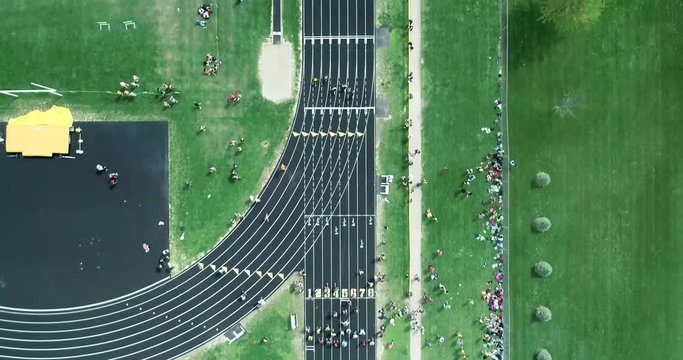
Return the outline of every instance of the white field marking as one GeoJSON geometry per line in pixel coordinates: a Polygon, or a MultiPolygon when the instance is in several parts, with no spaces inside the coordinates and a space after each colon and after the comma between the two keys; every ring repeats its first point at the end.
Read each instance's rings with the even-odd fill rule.
{"type": "MultiPolygon", "coordinates": [[[[0,348],[13,349],[11,350],[46,351],[69,350],[98,346],[115,342],[152,330],[169,323],[173,323],[178,319],[180,319],[190,311],[198,308],[201,303],[197,306],[193,307],[180,314],[174,316],[167,321],[142,331],[133,333],[126,336],[111,340],[90,344],[70,347],[37,349],[20,348],[0,346],[0,348]]],[[[31,339],[17,339],[0,337],[0,339],[13,341],[28,342],[47,342],[70,341],[86,339],[109,334],[129,329],[160,317],[167,313],[159,313],[158,315],[135,324],[114,330],[97,334],[63,339],[45,339],[41,340],[31,339]]],[[[202,303],[208,300],[225,288],[230,286],[233,280],[238,280],[238,275],[202,301],[202,303]]],[[[289,249],[293,247],[294,242],[290,242],[286,250],[279,255],[278,261],[274,261],[269,270],[273,268],[277,262],[285,256],[289,249]]],[[[194,316],[187,321],[195,319],[203,314],[208,310],[217,305],[221,301],[215,301],[200,313],[194,316]]],[[[141,342],[131,344],[127,344],[124,346],[104,351],[104,353],[129,347],[141,342]]],[[[221,297],[229,297],[234,292],[236,296],[239,285],[235,285],[229,294],[221,297]]],[[[151,339],[168,332],[179,326],[174,327],[162,333],[149,337],[151,339]]],[[[277,280],[273,276],[267,283],[277,280]]],[[[296,235],[302,234],[301,228],[296,235]]],[[[75,357],[87,356],[89,354],[84,354],[75,357]]],[[[296,250],[302,249],[302,243],[296,250]]],[[[294,229],[291,227],[287,235],[294,229]]],[[[146,309],[146,313],[154,309],[146,309]]],[[[247,289],[248,292],[255,284],[247,289]]],[[[268,256],[273,256],[275,251],[268,256]]],[[[197,294],[193,298],[201,295],[197,294]]],[[[177,305],[173,310],[181,305],[177,305]]]]}
{"type": "Polygon", "coordinates": [[[304,107],[304,111],[326,111],[326,110],[330,111],[334,110],[345,111],[343,110],[350,111],[374,111],[375,107],[374,106],[358,107],[349,107],[341,106],[337,107],[333,106],[316,106],[312,107],[304,107]]]}
{"type": "Polygon", "coordinates": [[[304,36],[304,41],[329,40],[374,40],[375,35],[362,35],[314,35],[304,36]]]}
{"type": "Polygon", "coordinates": [[[20,96],[14,94],[10,92],[4,91],[0,91],[0,94],[2,94],[10,96],[17,98],[20,96]]]}
{"type": "MultiPolygon", "coordinates": [[[[71,330],[53,331],[50,332],[62,332],[77,331],[72,329],[71,330]]],[[[345,162],[344,167],[345,168],[349,163],[348,158],[345,162]]],[[[40,332],[42,333],[44,331],[26,331],[29,332],[40,332]]],[[[351,153],[349,153],[351,152],[347,153],[347,157],[350,157],[351,153]]],[[[354,167],[358,160],[356,156],[356,162],[355,160],[354,167]]],[[[337,188],[339,185],[339,181],[336,185],[337,188]]],[[[342,192],[342,193],[346,191],[346,187],[342,192]]],[[[330,179],[328,180],[328,184],[331,180],[331,176],[330,179]]],[[[337,162],[339,162],[339,159],[337,159],[337,162]]],[[[150,310],[156,309],[156,307],[152,309],[150,310]]],[[[348,183],[346,185],[348,188],[348,183]]],[[[62,323],[60,322],[55,322],[58,323],[62,323]]],[[[98,326],[94,326],[94,327],[98,327],[98,326]]],[[[8,331],[12,331],[11,329],[8,331]]],[[[229,281],[232,282],[232,281],[233,280],[229,281]]],[[[114,322],[119,322],[117,321],[116,321],[114,322]]],[[[317,168],[317,163],[316,166],[317,168]]],[[[337,206],[338,208],[338,203],[337,206]]],[[[103,325],[98,325],[101,326],[103,325]]],[[[318,182],[320,182],[319,180],[318,182]]],[[[203,290],[202,292],[204,292],[203,290]]],[[[107,323],[106,325],[108,325],[107,323]]],[[[102,335],[101,333],[100,335],[102,335]]],[[[329,159],[328,160],[329,162],[329,159]]],[[[315,241],[314,242],[315,244],[315,241]]]]}
{"type": "MultiPolygon", "coordinates": [[[[5,307],[0,306],[0,312],[26,312],[26,315],[64,315],[58,313],[63,311],[69,313],[76,312],[80,312],[99,309],[100,306],[108,304],[115,301],[122,302],[129,296],[137,295],[140,292],[147,293],[167,279],[158,282],[120,297],[97,303],[77,307],[50,309],[29,309],[5,307]],[[59,312],[55,314],[43,314],[43,312],[59,312]]],[[[258,197],[261,198],[273,179],[279,178],[281,182],[283,177],[270,176],[268,180],[261,190],[258,197]]],[[[178,288],[186,282],[190,282],[194,277],[200,275],[197,273],[188,278],[185,282],[177,284],[172,290],[178,288]]],[[[227,240],[232,232],[227,235],[218,243],[214,246],[214,250],[227,240]]],[[[244,226],[248,226],[254,223],[256,218],[255,217],[249,225],[245,225],[247,222],[241,222],[231,231],[235,231],[240,225],[244,226]]],[[[282,151],[277,163],[282,163],[285,156],[286,152],[282,151]]],[[[232,246],[228,246],[218,257],[220,257],[232,249],[232,246]]],[[[93,317],[81,320],[76,320],[72,322],[89,320],[110,315],[106,315],[93,317]]],[[[244,215],[246,217],[256,207],[250,207],[244,215]]],[[[194,266],[189,266],[178,275],[191,270],[194,266]]],[[[284,145],[286,149],[289,144],[291,137],[287,137],[286,143],[284,145]]],[[[141,305],[162,296],[159,295],[142,303],[141,305]]],[[[210,252],[197,261],[201,261],[212,254],[210,252]]],[[[294,155],[299,144],[295,143],[295,147],[291,154],[294,155]]],[[[245,233],[241,233],[236,240],[241,239],[245,233]]],[[[85,91],[64,91],[73,93],[80,92],[87,92],[85,91]]],[[[297,107],[301,97],[298,97],[296,107],[297,107]]],[[[111,315],[125,310],[119,310],[111,315]]],[[[23,323],[37,323],[35,322],[20,322],[23,323]]],[[[240,242],[238,241],[232,243],[235,244],[240,242]]],[[[151,92],[148,94],[156,94],[151,92]]],[[[232,259],[231,256],[228,261],[232,259]]]]}
{"type": "Polygon", "coordinates": [[[32,82],[30,84],[33,86],[37,87],[54,92],[57,90],[43,85],[32,82]]]}
{"type": "MultiPolygon", "coordinates": [[[[81,321],[90,320],[102,317],[113,314],[112,312],[111,314],[107,314],[85,319],[81,319],[69,321],[42,322],[38,322],[41,324],[50,323],[56,323],[54,324],[63,323],[76,322],[81,321]]],[[[128,319],[128,318],[124,319],[120,319],[116,321],[87,328],[52,331],[49,333],[56,332],[63,332],[78,331],[78,330],[94,328],[101,326],[108,325],[128,319]]],[[[18,323],[35,323],[33,322],[11,321],[7,320],[2,320],[4,321],[18,323]]],[[[275,205],[276,207],[279,203],[279,201],[285,196],[280,196],[277,201],[275,205]]],[[[46,331],[21,331],[24,332],[37,332],[42,333],[46,331]]],[[[243,246],[234,253],[239,253],[245,245],[241,245],[243,246]]],[[[122,309],[114,313],[123,312],[128,309],[122,309]]],[[[163,304],[160,304],[155,307],[150,310],[153,310],[157,308],[163,304]]],[[[147,300],[149,301],[144,302],[138,305],[143,305],[147,303],[147,302],[152,300],[147,300]]],[[[289,186],[292,178],[290,176],[290,182],[288,182],[286,186],[289,186]]],[[[14,330],[8,329],[0,329],[3,330],[12,331],[14,330]]],[[[247,254],[248,255],[253,251],[255,247],[247,254]]],[[[292,196],[290,198],[287,202],[288,205],[290,199],[291,201],[292,196]]],[[[287,219],[288,220],[292,214],[290,214],[287,219]]],[[[192,290],[196,286],[188,290],[192,290]]],[[[132,316],[133,317],[137,316],[137,314],[132,316]]],[[[111,300],[109,301],[113,301],[116,299],[111,300]]],[[[137,291],[142,291],[142,289],[137,291]]]]}
{"type": "Polygon", "coordinates": [[[323,217],[321,218],[328,217],[373,217],[376,215],[366,214],[311,214],[307,215],[304,215],[304,218],[314,218],[323,217]]]}
{"type": "MultiPolygon", "coordinates": [[[[117,350],[131,346],[131,345],[130,343],[129,345],[111,350],[104,351],[92,354],[83,355],[79,355],[75,357],[80,357],[99,354],[117,350]]],[[[97,345],[99,344],[103,344],[103,343],[99,343],[97,344],[91,345],[87,345],[75,347],[65,348],[59,348],[62,349],[68,349],[79,348],[97,345]]],[[[153,338],[162,335],[172,330],[173,329],[171,329],[159,334],[151,337],[153,338]]],[[[356,167],[358,160],[358,153],[356,153],[356,158],[354,163],[354,167],[356,167]]],[[[172,339],[167,339],[167,340],[161,343],[154,346],[155,347],[167,342],[172,339]]],[[[178,315],[172,319],[170,320],[174,320],[179,317],[183,315],[185,313],[178,315]]],[[[183,344],[190,341],[195,338],[199,336],[200,335],[197,335],[191,339],[184,342],[183,343],[183,344]]],[[[193,318],[193,319],[201,315],[209,309],[205,309],[203,312],[198,315],[193,318]]],[[[33,349],[32,350],[46,351],[49,349],[33,349]]],[[[313,246],[312,245],[312,247],[308,249],[304,255],[304,259],[309,250],[313,248],[313,246]]],[[[255,285],[256,287],[256,283],[255,283],[248,289],[246,290],[251,290],[255,285]]],[[[106,343],[115,342],[113,341],[121,340],[119,339],[115,340],[111,340],[104,343],[106,343]]],[[[12,358],[30,359],[32,358],[18,357],[14,357],[12,358]]],[[[228,286],[230,284],[227,284],[222,287],[219,291],[228,286]]],[[[177,345],[172,348],[164,351],[165,352],[174,348],[178,347],[180,345],[177,345]]],[[[217,315],[219,314],[215,314],[208,319],[207,320],[211,319],[217,315]]],[[[130,337],[135,335],[136,334],[132,334],[130,335],[125,337],[125,338],[130,337]]],[[[65,357],[58,357],[56,358],[51,358],[54,359],[61,359],[65,357]]],[[[217,304],[218,303],[215,303],[208,308],[211,308],[217,304]]],[[[335,207],[336,208],[338,208],[340,201],[339,201],[335,207]]],[[[245,306],[248,306],[245,304],[241,306],[240,305],[240,309],[245,306]]],[[[348,163],[348,158],[345,164],[345,168],[348,163]]],[[[142,351],[135,352],[134,354],[136,354],[145,350],[140,350],[142,351]]],[[[349,183],[347,182],[345,189],[348,187],[349,183]]],[[[315,241],[314,239],[314,245],[318,240],[317,238],[315,241]]],[[[351,152],[347,153],[347,157],[349,157],[350,153],[351,152]]],[[[186,330],[183,334],[188,332],[190,330],[186,330]]],[[[161,325],[156,325],[153,329],[159,326],[161,325]]],[[[317,237],[319,238],[321,236],[320,233],[317,237]]],[[[275,264],[271,265],[271,270],[274,265],[275,264]]],[[[233,300],[232,303],[233,303],[237,300],[233,300]]],[[[140,343],[139,341],[138,343],[132,344],[133,345],[140,343]]],[[[144,331],[147,331],[152,329],[148,329],[144,331]]],[[[280,256],[283,257],[284,253],[280,256]]],[[[294,243],[290,243],[290,247],[292,244],[294,243]]],[[[300,249],[302,245],[300,245],[299,248],[300,249]]],[[[346,191],[344,189],[344,191],[342,193],[346,191]]],[[[272,282],[272,280],[268,282],[272,282]]],[[[173,328],[175,329],[177,326],[173,328]]],[[[367,127],[367,122],[366,125],[367,127]]],[[[341,196],[340,199],[341,201],[341,196]]],[[[290,231],[292,230],[291,228],[290,231]]],[[[301,261],[303,260],[298,260],[301,261]]],[[[127,354],[130,355],[132,354],[127,354]]],[[[123,355],[126,356],[128,355],[123,355]]],[[[114,358],[117,359],[119,358],[114,358]]]]}

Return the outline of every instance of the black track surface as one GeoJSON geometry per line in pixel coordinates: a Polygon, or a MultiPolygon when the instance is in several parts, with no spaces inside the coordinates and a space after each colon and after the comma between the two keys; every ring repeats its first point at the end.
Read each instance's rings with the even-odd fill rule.
{"type": "MultiPolygon", "coordinates": [[[[85,153],[73,159],[59,158],[10,158],[2,151],[0,155],[0,192],[2,199],[0,210],[0,281],[0,305],[25,308],[55,308],[96,303],[129,293],[162,279],[167,275],[155,271],[160,253],[168,245],[168,226],[158,226],[159,220],[168,223],[168,171],[167,166],[168,130],[166,122],[124,122],[118,123],[76,123],[83,131],[85,153]],[[106,164],[120,173],[120,184],[110,190],[106,174],[96,175],[96,163],[106,164]],[[143,241],[153,249],[146,255],[142,248],[143,241]]],[[[72,141],[72,154],[77,145],[78,137],[74,135],[72,141]]]]}
{"type": "MultiPolygon", "coordinates": [[[[374,107],[375,97],[374,0],[303,0],[303,78],[295,119],[280,162],[287,165],[285,173],[275,169],[260,196],[261,201],[252,207],[231,234],[200,261],[204,266],[193,266],[172,279],[125,298],[103,304],[50,312],[16,311],[0,307],[0,357],[18,359],[171,359],[187,353],[217,336],[254,310],[260,298],[267,299],[282,283],[282,279],[306,269],[305,285],[307,296],[304,323],[312,327],[328,322],[339,330],[339,320],[330,321],[326,317],[332,309],[341,307],[343,288],[356,293],[353,302],[359,312],[349,317],[353,330],[363,329],[367,335],[350,342],[344,349],[306,343],[305,359],[375,359],[375,347],[360,347],[361,341],[375,334],[375,302],[368,290],[368,280],[373,278],[375,197],[374,186],[374,107]],[[356,95],[349,101],[340,91],[331,95],[330,88],[347,82],[356,95]],[[339,286],[341,292],[327,296],[322,290],[326,284],[339,286]],[[312,78],[330,76],[327,82],[312,86],[312,78]],[[210,265],[226,268],[227,274],[218,275],[210,265]],[[321,297],[315,297],[317,288],[321,288],[321,297]],[[244,291],[247,295],[244,301],[238,299],[244,291]],[[363,275],[357,275],[358,269],[365,269],[363,275]]],[[[217,11],[237,11],[250,3],[244,2],[241,6],[217,11]]]]}

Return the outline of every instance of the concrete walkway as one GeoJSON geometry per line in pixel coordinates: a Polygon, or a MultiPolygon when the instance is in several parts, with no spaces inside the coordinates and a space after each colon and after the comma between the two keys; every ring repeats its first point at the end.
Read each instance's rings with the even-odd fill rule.
{"type": "MultiPolygon", "coordinates": [[[[417,148],[421,151],[422,107],[421,88],[421,0],[411,0],[409,4],[409,17],[412,21],[413,28],[409,33],[409,40],[412,44],[413,49],[409,51],[409,73],[412,73],[412,80],[409,84],[409,93],[413,95],[409,102],[409,111],[408,116],[412,123],[409,129],[409,152],[413,162],[409,169],[409,176],[412,181],[410,185],[409,227],[410,275],[412,296],[410,297],[409,304],[411,310],[416,310],[421,306],[422,286],[421,281],[416,281],[412,278],[417,274],[422,275],[421,253],[422,237],[422,222],[423,216],[421,187],[416,186],[416,182],[422,182],[422,156],[414,153],[417,148]]],[[[421,360],[422,337],[420,330],[413,330],[410,336],[410,360],[421,360]]],[[[421,324],[422,316],[418,312],[416,320],[421,324]]]]}

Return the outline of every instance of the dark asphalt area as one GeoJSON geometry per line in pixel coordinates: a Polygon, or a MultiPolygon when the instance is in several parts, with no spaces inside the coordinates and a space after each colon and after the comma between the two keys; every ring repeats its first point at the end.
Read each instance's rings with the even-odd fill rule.
{"type": "MultiPolygon", "coordinates": [[[[84,155],[75,155],[79,137],[72,132],[71,153],[76,159],[58,158],[13,158],[6,155],[3,148],[0,154],[0,248],[0,305],[21,308],[50,308],[69,307],[98,302],[121,296],[160,280],[168,274],[155,271],[161,251],[168,246],[168,128],[167,122],[88,122],[73,124],[82,128],[84,155]],[[98,162],[119,173],[119,184],[110,190],[106,173],[97,175],[95,167],[98,162]],[[151,250],[148,254],[143,251],[142,243],[150,244],[151,250]],[[160,220],[166,225],[158,226],[160,220]]],[[[6,123],[0,127],[3,134],[6,123]]]]}
{"type": "MultiPolygon", "coordinates": [[[[5,309],[0,305],[0,358],[27,359],[175,359],[216,338],[257,308],[260,300],[267,301],[290,275],[305,287],[306,311],[297,331],[330,325],[337,332],[334,337],[330,332],[306,342],[302,359],[374,359],[376,347],[367,344],[375,335],[374,261],[375,253],[375,163],[374,0],[303,0],[302,78],[295,119],[278,164],[286,164],[286,172],[276,166],[259,196],[261,201],[252,205],[229,235],[195,264],[179,273],[170,280],[123,298],[78,309],[43,311],[5,309]],[[319,337],[348,341],[348,346],[318,345],[319,337]],[[312,87],[313,79],[327,74],[329,78],[312,87]],[[340,291],[325,294],[325,284],[340,291]],[[341,316],[330,320],[330,312],[342,312],[341,316]],[[342,303],[349,298],[353,298],[351,307],[342,303]],[[297,274],[305,269],[305,277],[297,274]],[[352,308],[352,314],[342,314],[352,308]]],[[[132,253],[141,250],[141,241],[134,241],[132,253]]],[[[122,186],[127,180],[126,171],[120,169],[122,186]]],[[[90,166],[101,160],[112,166],[111,160],[97,158],[90,166]]],[[[158,255],[157,246],[152,244],[155,263],[158,255]]],[[[241,11],[242,5],[229,11],[241,11]]]]}

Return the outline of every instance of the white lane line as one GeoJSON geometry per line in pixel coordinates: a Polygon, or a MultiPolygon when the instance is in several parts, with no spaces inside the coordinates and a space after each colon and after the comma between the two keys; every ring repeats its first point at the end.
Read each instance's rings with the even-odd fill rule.
{"type": "MultiPolygon", "coordinates": [[[[280,200],[284,199],[284,195],[287,192],[283,192],[275,204],[275,206],[279,205],[280,200]]],[[[65,323],[62,321],[59,321],[55,322],[41,322],[38,324],[45,324],[50,323],[61,324],[65,323]]],[[[61,330],[57,332],[62,332],[77,331],[82,329],[69,329],[67,330],[61,330]]],[[[254,245],[252,244],[248,243],[243,245],[237,250],[237,254],[248,244],[250,245],[254,245]]],[[[292,182],[291,181],[292,178],[290,177],[287,183],[286,188],[290,186],[291,186],[292,182]]],[[[301,157],[300,156],[299,161],[295,167],[296,168],[298,168],[301,161],[305,157],[301,157]]],[[[285,206],[289,204],[294,195],[290,194],[290,197],[285,206]]],[[[114,322],[109,323],[105,324],[101,324],[97,327],[112,324],[118,322],[118,321],[114,322]]],[[[301,184],[301,181],[297,183],[294,185],[299,186],[301,184]]],[[[168,303],[172,302],[175,298],[169,300],[172,300],[170,301],[165,302],[168,303]]],[[[20,332],[32,332],[30,331],[20,330],[22,331],[20,332]]],[[[126,320],[130,318],[125,318],[127,319],[120,319],[119,321],[126,320]]],[[[259,245],[260,241],[264,238],[258,241],[256,245],[259,245]]],[[[139,315],[139,313],[137,313],[137,314],[131,317],[131,318],[139,315]]],[[[253,251],[253,247],[252,249],[247,255],[251,254],[251,251],[253,251]]],[[[262,226],[264,225],[259,225],[259,230],[262,226]]],[[[188,291],[192,290],[194,287],[190,288],[192,289],[188,289],[188,291]]],[[[16,322],[18,321],[7,321],[10,322],[16,322]]],[[[94,318],[90,318],[93,319],[98,318],[100,317],[96,317],[94,318]]],[[[28,323],[26,322],[18,322],[20,323],[28,323]]],[[[252,235],[249,240],[253,237],[253,233],[252,235]]],[[[241,258],[241,260],[246,257],[246,256],[241,258]]],[[[236,264],[241,266],[241,263],[236,264]]],[[[227,263],[222,264],[227,266],[227,263]]],[[[76,321],[80,321],[83,319],[80,319],[76,321]]],[[[84,329],[90,329],[88,328],[81,328],[84,329]]],[[[17,331],[15,330],[8,330],[11,331],[17,331]]],[[[157,308],[156,307],[152,309],[152,310],[157,308]]],[[[5,329],[0,329],[1,330],[7,330],[5,329]]],[[[139,305],[145,305],[143,304],[145,303],[141,304],[139,305]]],[[[318,183],[316,186],[319,185],[318,183]]],[[[266,244],[267,245],[271,243],[266,244]]],[[[278,217],[279,219],[279,214],[278,217]]],[[[127,310],[129,309],[124,309],[127,310]]]]}
{"type": "MultiPolygon", "coordinates": [[[[316,184],[316,188],[321,185],[320,184],[322,179],[321,180],[320,178],[316,184]]],[[[75,331],[77,330],[62,330],[59,332],[64,332],[75,331]]],[[[339,183],[338,185],[337,183],[335,187],[331,187],[331,189],[334,189],[339,187],[339,183]]],[[[317,168],[320,162],[320,159],[318,159],[318,161],[315,166],[317,168]]],[[[308,161],[310,161],[310,159],[312,159],[314,154],[311,154],[308,161]]],[[[345,164],[344,166],[348,165],[348,159],[347,159],[345,164]]],[[[329,163],[331,159],[328,158],[327,162],[329,163]]],[[[249,265],[245,265],[247,269],[248,267],[249,269],[249,265]]],[[[238,265],[241,267],[243,266],[240,264],[236,264],[238,265]]],[[[335,161],[339,162],[339,158],[335,161]]],[[[299,184],[300,183],[297,183],[297,187],[299,184]]],[[[328,179],[328,183],[329,185],[329,181],[328,179]]],[[[312,199],[308,201],[310,202],[312,199]]],[[[104,334],[100,334],[98,335],[102,335],[104,334]]],[[[250,250],[249,255],[251,252],[250,250]]],[[[151,309],[154,310],[155,308],[151,309]]]]}
{"type": "Polygon", "coordinates": [[[375,36],[374,34],[362,35],[364,34],[359,34],[355,35],[317,35],[319,36],[314,35],[304,36],[305,41],[328,40],[374,40],[375,36]]]}
{"type": "Polygon", "coordinates": [[[304,111],[331,111],[335,110],[340,111],[374,111],[376,107],[372,106],[361,106],[357,107],[351,106],[314,106],[310,107],[304,107],[304,111]]]}
{"type": "MultiPolygon", "coordinates": [[[[348,180],[345,185],[344,190],[342,191],[338,201],[341,202],[345,193],[346,193],[349,186],[348,180]]],[[[322,312],[324,317],[327,306],[327,302],[324,301],[321,312],[322,312]]],[[[358,160],[358,155],[357,153],[354,165],[352,168],[357,168],[358,160]]],[[[341,176],[337,176],[337,185],[335,186],[336,188],[340,182],[341,184],[341,176]]],[[[347,151],[347,158],[354,152],[350,151],[347,151]]],[[[340,174],[344,173],[347,169],[343,169],[338,173],[340,174]]],[[[323,246],[319,246],[322,255],[323,250],[323,246]]],[[[332,202],[332,197],[328,198],[328,202],[332,202]]],[[[335,210],[339,208],[338,205],[335,210]]],[[[361,141],[365,141],[363,138],[361,141]]],[[[344,144],[340,145],[343,146],[344,144]]],[[[341,154],[341,147],[340,152],[341,154]]],[[[314,325],[315,327],[315,322],[314,325]]],[[[325,352],[320,352],[323,353],[325,352]]]]}
{"type": "MultiPolygon", "coordinates": [[[[33,309],[19,308],[4,306],[0,306],[1,309],[10,311],[15,312],[30,312],[45,313],[59,311],[65,311],[81,309],[86,309],[93,306],[99,306],[107,304],[121,300],[135,295],[139,293],[160,285],[161,284],[169,280],[169,277],[163,279],[132,292],[115,298],[100,302],[86,305],[71,307],[64,308],[44,309],[33,309]]],[[[49,315],[54,315],[52,314],[46,314],[49,315]]]]}
{"type": "MultiPolygon", "coordinates": [[[[80,319],[69,321],[71,322],[75,322],[89,320],[97,318],[105,317],[111,315],[121,312],[129,310],[134,309],[137,305],[136,306],[132,306],[129,308],[123,309],[115,312],[102,315],[85,319],[80,319]]],[[[161,296],[161,295],[158,296],[150,300],[144,302],[140,304],[139,305],[144,305],[144,304],[161,296]]],[[[222,255],[221,253],[218,257],[219,258],[226,252],[230,250],[230,247],[224,251],[222,255]]],[[[296,143],[294,151],[292,151],[292,155],[297,152],[296,151],[296,147],[298,147],[298,143],[297,145],[296,143]]],[[[185,283],[181,283],[172,289],[174,290],[185,283]]],[[[0,319],[0,321],[15,322],[17,321],[15,321],[0,319]]],[[[242,237],[246,233],[241,233],[237,240],[242,237]]],[[[285,187],[287,187],[290,185],[291,179],[290,179],[285,187]]],[[[50,322],[35,322],[37,323],[44,324],[50,322]]],[[[196,274],[189,279],[188,280],[188,281],[198,275],[196,274]]],[[[43,314],[46,315],[58,315],[56,314],[43,314]]],[[[238,251],[242,249],[245,246],[243,245],[238,251]]],[[[269,184],[270,182],[273,178],[272,176],[270,180],[269,178],[269,184]]],[[[262,192],[266,190],[265,186],[263,190],[262,188],[262,192]]],[[[254,208],[252,207],[248,210],[250,211],[254,208]]],[[[45,311],[51,311],[50,309],[46,309],[45,311]]],[[[23,322],[26,323],[35,323],[33,322],[23,322]]],[[[290,139],[288,137],[287,141],[288,143],[290,139]]],[[[282,156],[286,155],[284,151],[282,156]]],[[[252,239],[253,235],[249,237],[252,239]]],[[[240,241],[237,241],[233,243],[237,243],[240,241]]],[[[88,306],[94,306],[92,305],[85,305],[88,306]]],[[[59,323],[65,323],[63,322],[56,322],[59,323]]],[[[254,222],[256,221],[252,221],[252,225],[254,222]]],[[[141,289],[140,291],[144,290],[145,289],[141,289]]],[[[126,320],[124,319],[119,319],[122,320],[126,320]]],[[[279,204],[279,200],[278,198],[278,202],[279,204]]],[[[109,301],[113,301],[115,300],[111,300],[109,301]]],[[[133,317],[137,315],[137,314],[133,316],[133,317]]],[[[259,211],[262,212],[263,210],[259,211]]],[[[242,243],[244,242],[239,242],[242,243]]]]}
{"type": "MultiPolygon", "coordinates": [[[[127,300],[130,301],[137,295],[141,296],[151,291],[164,284],[166,280],[165,279],[149,286],[117,298],[108,300],[98,303],[66,308],[48,309],[25,309],[0,306],[0,313],[9,313],[25,315],[59,315],[98,310],[106,305],[114,305],[122,303],[127,300]]],[[[213,247],[216,249],[232,235],[241,226],[249,226],[244,222],[240,222],[235,228],[218,243],[213,247]]],[[[277,170],[274,170],[264,187],[260,191],[261,196],[275,178],[279,178],[278,187],[281,182],[283,177],[279,177],[275,175],[277,170]]],[[[221,254],[216,257],[219,258],[229,251],[234,244],[240,243],[239,239],[246,233],[242,232],[221,254]]],[[[198,274],[195,274],[183,282],[176,285],[173,290],[191,281],[198,274]]],[[[288,136],[285,145],[284,149],[287,149],[292,136],[288,136]]],[[[194,268],[194,266],[189,266],[178,275],[178,276],[194,268]]],[[[246,218],[255,207],[251,206],[246,212],[245,217],[246,218]]],[[[287,152],[283,151],[279,160],[282,161],[287,152]]],[[[298,144],[295,144],[295,149],[290,153],[295,155],[298,144]]],[[[213,254],[209,253],[200,259],[198,262],[213,254]]],[[[256,217],[248,224],[251,225],[258,220],[256,217]]],[[[297,108],[300,99],[297,99],[297,108]]],[[[158,295],[151,300],[158,298],[158,295]]]]}
{"type": "MultiPolygon", "coordinates": [[[[358,154],[356,154],[356,157],[353,168],[357,168],[358,160],[358,154]]],[[[344,192],[348,187],[349,183],[347,181],[344,192]]],[[[347,153],[347,157],[350,157],[351,153],[347,153]]],[[[339,206],[339,202],[336,207],[338,208],[339,206]]],[[[348,159],[347,162],[345,163],[348,163],[348,159]]],[[[156,344],[155,346],[157,346],[156,344]]]]}
{"type": "MultiPolygon", "coordinates": [[[[178,316],[174,317],[172,320],[175,320],[178,316]]],[[[169,332],[167,332],[172,330],[167,330],[166,332],[163,333],[169,332]]],[[[355,163],[357,164],[357,158],[356,158],[356,162],[355,163]]],[[[224,287],[226,287],[228,285],[226,284],[224,287]]],[[[179,315],[179,316],[182,316],[183,314],[179,315]]],[[[346,163],[348,163],[348,159],[346,163]]],[[[202,315],[204,312],[202,312],[202,315]]],[[[156,337],[156,336],[153,336],[153,337],[156,337]]],[[[213,307],[213,305],[211,307],[213,307]]],[[[350,154],[349,154],[350,155],[350,154]]],[[[356,155],[357,155],[357,154],[356,155]]],[[[346,166],[345,166],[346,167],[346,166]]],[[[348,185],[348,184],[347,184],[348,185]]],[[[337,205],[338,206],[338,205],[337,205]]],[[[301,247],[301,246],[300,246],[301,247]]],[[[253,287],[253,286],[252,286],[253,287]]],[[[222,289],[221,289],[222,290],[222,289]]],[[[214,304],[215,305],[215,304],[214,304]]],[[[201,314],[200,315],[201,315],[201,314]]],[[[132,336],[132,335],[131,336],[132,336]]],[[[127,347],[127,346],[126,347],[127,347]]]]}
{"type": "Polygon", "coordinates": [[[317,218],[336,217],[373,217],[376,215],[370,214],[310,214],[308,215],[304,215],[304,218],[317,218]]]}

